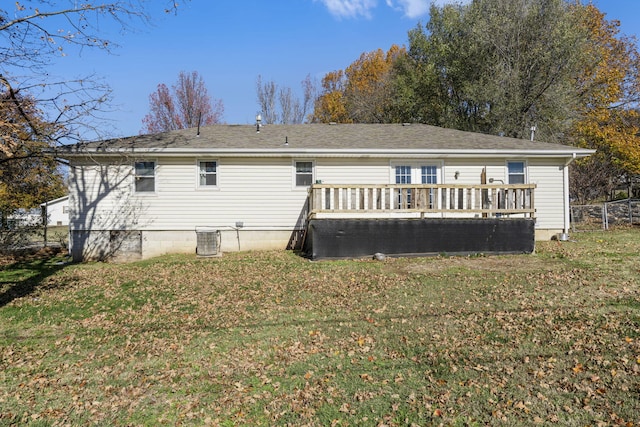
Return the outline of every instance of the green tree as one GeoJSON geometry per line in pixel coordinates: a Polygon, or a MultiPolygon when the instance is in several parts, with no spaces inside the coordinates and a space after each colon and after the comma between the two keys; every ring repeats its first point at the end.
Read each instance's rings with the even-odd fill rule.
{"type": "Polygon", "coordinates": [[[420,26],[408,32],[409,46],[406,55],[399,57],[392,67],[392,80],[390,84],[392,92],[390,110],[391,108],[392,121],[404,123],[426,123],[434,125],[444,126],[446,121],[444,117],[446,108],[440,101],[435,64],[429,60],[427,53],[429,40],[427,35],[420,26]]]}
{"type": "Polygon", "coordinates": [[[429,22],[424,26],[419,26],[409,33],[408,61],[400,62],[396,68],[396,115],[405,120],[415,117],[421,121],[442,126],[521,138],[528,137],[531,126],[537,126],[540,137],[548,141],[560,140],[566,129],[577,102],[575,83],[584,56],[582,47],[586,41],[585,31],[576,22],[573,6],[562,0],[475,0],[467,5],[432,6],[429,22]]]}

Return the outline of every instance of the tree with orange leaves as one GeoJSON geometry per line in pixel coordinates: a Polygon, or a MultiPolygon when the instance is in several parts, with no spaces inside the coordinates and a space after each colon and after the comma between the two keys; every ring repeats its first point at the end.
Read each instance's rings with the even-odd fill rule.
{"type": "Polygon", "coordinates": [[[19,218],[18,212],[36,208],[43,202],[62,196],[66,192],[62,175],[55,160],[49,152],[55,148],[47,136],[55,132],[56,125],[45,120],[33,98],[8,90],[0,92],[0,247],[8,243],[7,236],[15,237],[16,233],[7,234],[10,227],[9,218],[19,218]]]}
{"type": "Polygon", "coordinates": [[[314,113],[314,120],[320,122],[359,123],[382,123],[392,121],[390,110],[392,95],[392,74],[393,64],[406,53],[404,48],[394,45],[385,53],[381,48],[371,52],[364,53],[344,70],[330,72],[322,80],[323,91],[317,100],[314,113]]]}
{"type": "Polygon", "coordinates": [[[575,122],[572,133],[576,145],[598,149],[595,156],[577,163],[572,170],[573,190],[581,201],[608,195],[620,181],[630,183],[631,176],[640,174],[640,112],[637,105],[640,100],[640,58],[635,41],[619,34],[620,21],[606,21],[603,13],[591,4],[580,10],[583,23],[588,30],[589,40],[587,56],[591,60],[586,63],[583,74],[578,81],[581,96],[580,111],[580,119],[575,122]]]}
{"type": "Polygon", "coordinates": [[[344,95],[346,78],[342,70],[338,70],[327,73],[323,78],[321,84],[322,88],[322,92],[316,100],[314,108],[313,118],[313,122],[328,123],[334,122],[339,123],[352,123],[348,113],[344,95]]]}
{"type": "Polygon", "coordinates": [[[398,58],[406,54],[405,49],[393,44],[386,53],[381,49],[362,54],[360,58],[347,67],[345,71],[347,82],[345,90],[345,99],[350,116],[354,122],[363,123],[383,123],[391,121],[390,112],[390,101],[392,97],[391,72],[393,65],[398,58]]]}

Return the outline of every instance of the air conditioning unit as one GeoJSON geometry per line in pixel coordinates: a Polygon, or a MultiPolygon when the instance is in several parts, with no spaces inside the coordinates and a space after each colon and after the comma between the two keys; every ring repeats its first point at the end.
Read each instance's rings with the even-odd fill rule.
{"type": "Polygon", "coordinates": [[[221,255],[220,251],[221,235],[219,230],[208,227],[197,227],[196,230],[197,239],[196,254],[201,257],[211,257],[221,255]]]}

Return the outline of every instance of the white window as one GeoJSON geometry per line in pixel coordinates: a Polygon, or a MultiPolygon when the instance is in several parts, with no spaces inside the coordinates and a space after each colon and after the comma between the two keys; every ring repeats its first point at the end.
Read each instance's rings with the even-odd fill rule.
{"type": "Polygon", "coordinates": [[[135,162],[135,192],[141,192],[139,193],[150,192],[155,192],[155,169],[156,165],[155,161],[142,160],[135,162]]]}
{"type": "Polygon", "coordinates": [[[524,184],[526,180],[525,173],[525,163],[522,161],[511,161],[507,163],[508,179],[508,184],[524,184]]]}
{"type": "Polygon", "coordinates": [[[395,167],[395,184],[410,184],[412,180],[412,174],[410,165],[399,165],[395,167]]]}
{"type": "Polygon", "coordinates": [[[295,187],[305,187],[310,186],[313,182],[313,161],[295,161],[295,187]]]}
{"type": "Polygon", "coordinates": [[[424,184],[438,184],[438,170],[437,166],[431,165],[422,165],[421,168],[421,182],[424,184]]]}
{"type": "Polygon", "coordinates": [[[217,161],[211,160],[204,161],[198,161],[199,177],[199,187],[212,188],[217,186],[217,161]]]}

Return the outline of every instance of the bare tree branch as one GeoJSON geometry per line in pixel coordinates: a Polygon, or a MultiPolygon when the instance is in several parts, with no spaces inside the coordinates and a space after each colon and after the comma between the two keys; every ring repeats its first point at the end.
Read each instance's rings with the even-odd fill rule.
{"type": "Polygon", "coordinates": [[[269,124],[281,123],[282,124],[299,124],[304,123],[307,118],[307,113],[315,101],[317,91],[314,83],[309,75],[302,82],[303,96],[302,100],[296,97],[291,88],[278,86],[274,81],[262,82],[262,76],[259,75],[256,80],[257,98],[258,104],[263,117],[264,123],[269,124]]]}
{"type": "Polygon", "coordinates": [[[200,125],[211,125],[221,122],[224,109],[222,101],[210,98],[204,81],[198,72],[194,71],[189,73],[182,71],[178,77],[178,82],[172,86],[172,91],[163,83],[159,84],[156,91],[149,96],[150,106],[150,112],[143,119],[144,128],[142,132],[154,133],[180,129],[196,127],[200,125]]]}
{"type": "Polygon", "coordinates": [[[257,99],[262,115],[263,122],[266,124],[276,124],[278,119],[278,114],[276,110],[276,96],[278,88],[275,82],[271,81],[263,83],[261,74],[259,75],[256,82],[257,94],[257,99]]]}

